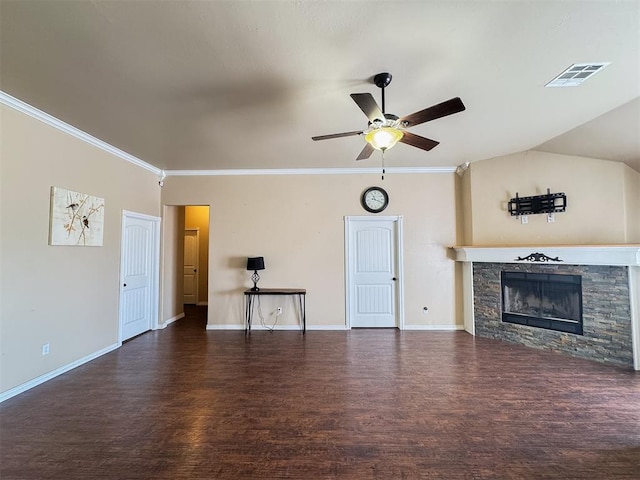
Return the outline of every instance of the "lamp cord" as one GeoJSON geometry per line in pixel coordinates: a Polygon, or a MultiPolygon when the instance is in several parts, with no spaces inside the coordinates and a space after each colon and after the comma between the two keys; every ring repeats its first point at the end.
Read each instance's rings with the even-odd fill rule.
{"type": "Polygon", "coordinates": [[[272,326],[268,326],[265,321],[261,308],[260,297],[260,295],[257,295],[258,311],[259,316],[261,325],[262,327],[271,332],[273,332],[278,321],[278,319],[279,315],[276,315],[276,318],[272,326]]]}

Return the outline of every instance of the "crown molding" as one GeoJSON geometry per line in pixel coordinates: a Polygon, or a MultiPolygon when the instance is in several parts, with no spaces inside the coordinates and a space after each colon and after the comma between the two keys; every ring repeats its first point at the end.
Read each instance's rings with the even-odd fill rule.
{"type": "Polygon", "coordinates": [[[122,159],[135,165],[145,169],[159,176],[163,174],[162,170],[95,137],[48,114],[0,90],[0,103],[38,120],[63,132],[73,136],[87,143],[122,159]]]}
{"type": "MultiPolygon", "coordinates": [[[[163,179],[167,176],[218,176],[277,175],[339,175],[362,174],[381,174],[381,167],[355,168],[298,168],[276,169],[231,169],[209,170],[163,170],[152,165],[83,131],[52,116],[0,90],[0,103],[29,116],[72,136],[135,165],[145,169],[157,175],[163,179]]],[[[452,173],[456,172],[456,167],[386,167],[386,174],[419,174],[452,173]]]]}
{"type": "MultiPolygon", "coordinates": [[[[239,169],[217,170],[164,170],[165,176],[235,176],[258,175],[262,176],[267,175],[337,175],[360,174],[381,174],[381,169],[377,167],[372,168],[310,168],[288,169],[239,169]]],[[[385,167],[386,174],[398,174],[417,173],[422,174],[427,173],[431,174],[436,173],[454,173],[457,167],[385,167]]]]}

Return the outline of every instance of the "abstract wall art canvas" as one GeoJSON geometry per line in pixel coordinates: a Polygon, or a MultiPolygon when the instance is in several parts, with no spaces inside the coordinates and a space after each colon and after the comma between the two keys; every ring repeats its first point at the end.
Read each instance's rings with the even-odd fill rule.
{"type": "Polygon", "coordinates": [[[51,203],[49,245],[99,246],[103,246],[104,214],[104,199],[86,194],[73,191],[63,188],[53,186],[51,190],[51,203]]]}

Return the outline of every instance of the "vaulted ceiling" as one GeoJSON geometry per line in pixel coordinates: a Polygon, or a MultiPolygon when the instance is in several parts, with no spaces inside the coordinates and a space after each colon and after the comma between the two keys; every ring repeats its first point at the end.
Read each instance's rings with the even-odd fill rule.
{"type": "Polygon", "coordinates": [[[636,1],[376,1],[49,1],[0,1],[0,89],[163,170],[184,170],[296,168],[347,168],[380,166],[378,151],[367,161],[354,161],[365,143],[361,135],[313,143],[312,136],[367,128],[367,119],[348,95],[368,91],[380,102],[380,90],[370,82],[374,73],[391,72],[394,80],[386,90],[386,111],[402,116],[459,95],[467,107],[466,111],[414,127],[410,131],[442,142],[429,153],[401,143],[385,154],[386,165],[402,167],[443,167],[531,149],[623,161],[640,172],[640,3],[636,1]],[[545,84],[573,63],[612,62],[608,67],[576,88],[544,88],[545,84]]]}

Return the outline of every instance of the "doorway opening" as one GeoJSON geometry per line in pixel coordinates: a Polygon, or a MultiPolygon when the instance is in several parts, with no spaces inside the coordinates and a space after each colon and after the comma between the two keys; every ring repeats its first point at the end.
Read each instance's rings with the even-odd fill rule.
{"type": "Polygon", "coordinates": [[[187,305],[208,306],[208,258],[209,236],[209,206],[192,205],[183,207],[185,211],[184,220],[183,267],[183,303],[187,305]]]}
{"type": "MultiPolygon", "coordinates": [[[[164,326],[184,317],[186,313],[192,313],[197,310],[207,310],[209,285],[210,206],[206,205],[179,205],[175,206],[165,205],[163,211],[163,245],[162,249],[163,263],[162,283],[163,287],[162,296],[162,321],[164,326]]],[[[197,315],[203,315],[200,311],[197,315]]]]}

